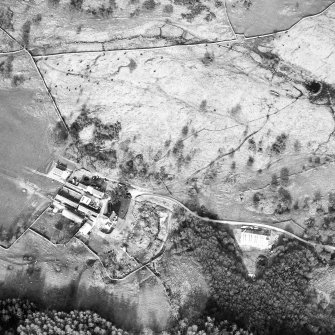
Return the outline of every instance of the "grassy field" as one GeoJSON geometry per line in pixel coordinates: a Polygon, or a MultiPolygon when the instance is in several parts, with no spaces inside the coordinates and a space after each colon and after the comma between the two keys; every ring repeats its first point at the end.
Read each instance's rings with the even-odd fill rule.
{"type": "Polygon", "coordinates": [[[37,234],[29,231],[9,250],[2,252],[0,256],[0,298],[11,296],[27,297],[47,307],[69,310],[72,308],[95,309],[107,318],[116,322],[120,325],[130,328],[138,329],[148,326],[154,326],[164,330],[169,318],[170,311],[168,301],[161,284],[153,278],[151,272],[144,270],[140,273],[131,276],[125,280],[113,283],[106,279],[104,271],[99,263],[95,263],[96,259],[80,241],[76,240],[71,241],[67,246],[60,245],[56,246],[37,234]],[[148,295],[150,291],[155,291],[155,296],[150,298],[148,295]]]}
{"type": "Polygon", "coordinates": [[[7,26],[10,33],[22,43],[29,47],[34,54],[40,54],[67,51],[103,50],[170,45],[173,44],[232,39],[234,35],[228,21],[224,4],[220,2],[215,3],[202,0],[196,2],[174,1],[172,4],[169,0],[155,1],[140,0],[127,3],[121,0],[110,2],[106,0],[82,1],[82,5],[71,6],[71,0],[61,1],[53,1],[44,0],[28,6],[19,1],[6,0],[1,2],[0,11],[9,12],[7,26]],[[10,15],[10,11],[14,12],[13,18],[10,15]]]}
{"type": "MultiPolygon", "coordinates": [[[[38,64],[65,118],[70,125],[82,124],[77,138],[81,146],[81,135],[93,143],[114,150],[115,168],[94,166],[112,177],[118,177],[160,192],[169,193],[186,203],[199,207],[203,205],[211,211],[228,219],[272,222],[279,219],[274,215],[278,200],[278,189],[274,194],[274,206],[270,206],[270,196],[267,206],[253,207],[252,200],[255,192],[266,190],[274,174],[280,175],[282,169],[287,168],[289,172],[289,191],[294,188],[293,201],[298,200],[305,193],[313,192],[312,181],[306,177],[313,166],[309,163],[311,155],[314,163],[319,145],[326,142],[333,129],[333,119],[328,106],[311,102],[305,83],[311,80],[313,74],[304,70],[302,64],[296,67],[272,54],[271,49],[278,44],[277,39],[264,38],[259,40],[227,45],[197,46],[159,50],[148,50],[79,55],[65,55],[39,59],[38,64]],[[120,124],[119,130],[112,139],[104,140],[98,130],[92,132],[92,126],[100,122],[111,127],[120,124]],[[299,189],[295,184],[303,178],[306,182],[299,182],[299,189]]],[[[319,158],[322,166],[331,166],[331,159],[320,153],[319,158]]],[[[84,165],[90,166],[89,152],[82,160],[84,165]]],[[[324,170],[315,170],[315,174],[323,180],[324,170]]]]}
{"type": "Polygon", "coordinates": [[[246,36],[251,36],[274,33],[278,31],[287,30],[304,17],[317,14],[321,12],[334,1],[330,0],[290,0],[286,1],[276,0],[227,0],[227,11],[232,23],[232,25],[236,33],[244,34],[246,36]]]}
{"type": "MultiPolygon", "coordinates": [[[[59,149],[55,147],[51,134],[58,120],[54,110],[30,59],[25,53],[21,52],[12,56],[0,56],[2,77],[1,75],[0,106],[0,127],[1,131],[0,152],[1,157],[0,168],[1,189],[0,194],[1,203],[0,210],[2,214],[1,223],[1,229],[10,235],[19,236],[27,225],[31,224],[33,219],[44,208],[49,200],[46,196],[55,194],[59,186],[57,182],[52,182],[40,173],[45,173],[45,166],[56,156],[59,149]]],[[[4,245],[8,245],[14,241],[10,238],[4,245]]]]}
{"type": "Polygon", "coordinates": [[[80,224],[77,224],[66,218],[59,213],[53,213],[52,209],[48,209],[33,225],[32,228],[33,229],[49,239],[52,242],[56,244],[65,244],[76,234],[80,227],[80,224]]]}
{"type": "Polygon", "coordinates": [[[17,50],[20,48],[18,44],[15,42],[7,35],[2,31],[0,31],[0,52],[8,52],[17,50]]]}

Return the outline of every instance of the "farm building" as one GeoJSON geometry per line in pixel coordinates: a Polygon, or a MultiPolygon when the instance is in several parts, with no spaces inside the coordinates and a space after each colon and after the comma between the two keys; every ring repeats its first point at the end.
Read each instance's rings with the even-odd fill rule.
{"type": "Polygon", "coordinates": [[[83,234],[83,235],[87,236],[92,229],[93,227],[92,223],[89,221],[88,221],[79,229],[79,233],[83,234]]]}
{"type": "Polygon", "coordinates": [[[84,219],[84,217],[68,209],[64,209],[62,212],[62,215],[67,218],[76,223],[82,223],[84,219]]]}
{"type": "Polygon", "coordinates": [[[78,210],[86,214],[87,215],[94,216],[92,217],[97,217],[100,211],[100,210],[87,205],[83,203],[82,203],[78,206],[78,210]]]}
{"type": "Polygon", "coordinates": [[[71,172],[67,167],[68,166],[62,163],[58,162],[55,164],[54,164],[49,173],[49,176],[54,179],[58,180],[62,180],[65,181],[70,176],[71,172]]]}
{"type": "Polygon", "coordinates": [[[77,203],[77,199],[75,199],[71,197],[67,197],[66,194],[57,194],[55,198],[55,200],[62,204],[65,204],[75,208],[77,208],[79,201],[77,203]]]}
{"type": "Polygon", "coordinates": [[[241,232],[240,239],[239,243],[241,247],[247,247],[260,249],[265,250],[263,249],[268,249],[270,246],[270,238],[269,234],[262,231],[263,230],[249,229],[242,229],[241,232]]]}

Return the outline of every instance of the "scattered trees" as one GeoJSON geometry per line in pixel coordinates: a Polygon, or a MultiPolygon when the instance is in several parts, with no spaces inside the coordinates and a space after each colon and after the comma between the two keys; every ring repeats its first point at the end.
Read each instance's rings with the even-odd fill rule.
{"type": "Polygon", "coordinates": [[[284,152],[285,151],[288,137],[285,133],[280,134],[282,135],[277,136],[275,142],[271,145],[270,152],[273,154],[278,155],[284,152]]]}
{"type": "Polygon", "coordinates": [[[285,189],[282,187],[280,187],[278,191],[278,202],[277,207],[275,211],[278,214],[282,214],[290,211],[292,204],[292,197],[289,191],[285,189]]]}
{"type": "MultiPolygon", "coordinates": [[[[257,277],[253,280],[249,280],[243,265],[240,252],[229,232],[224,230],[222,226],[203,222],[187,215],[184,211],[179,211],[176,218],[180,223],[180,228],[172,237],[173,247],[169,253],[190,257],[194,259],[201,265],[202,271],[206,277],[210,286],[210,294],[211,298],[208,308],[219,319],[225,319],[238,320],[243,327],[263,335],[302,334],[306,335],[312,333],[311,329],[316,326],[321,332],[332,333],[335,327],[335,323],[325,316],[325,311],[320,309],[315,300],[315,294],[309,283],[311,270],[318,262],[313,249],[284,237],[273,248],[271,255],[266,262],[258,262],[257,277]]],[[[197,334],[195,329],[188,334],[197,334]]],[[[331,313],[331,309],[326,313],[331,313]]]]}
{"type": "Polygon", "coordinates": [[[201,58],[202,63],[206,66],[208,66],[212,63],[213,63],[215,59],[214,52],[210,53],[207,51],[206,51],[202,59],[201,58]]]}
{"type": "Polygon", "coordinates": [[[4,29],[12,29],[13,27],[12,21],[14,13],[13,12],[10,8],[11,7],[1,7],[0,10],[0,26],[4,29]]]}
{"type": "Polygon", "coordinates": [[[142,5],[144,9],[149,10],[154,10],[156,8],[157,4],[154,0],[148,0],[144,1],[143,5],[142,5]]]}
{"type": "Polygon", "coordinates": [[[264,195],[260,192],[257,192],[253,194],[253,199],[252,197],[254,207],[256,207],[257,208],[261,200],[264,199],[264,195]]]}
{"type": "Polygon", "coordinates": [[[38,13],[40,14],[37,14],[33,17],[32,22],[37,25],[42,21],[42,14],[38,13]]]}
{"type": "Polygon", "coordinates": [[[21,74],[15,74],[12,79],[12,86],[16,87],[22,84],[25,80],[24,76],[21,74]]]}
{"type": "Polygon", "coordinates": [[[76,10],[80,10],[82,9],[83,1],[84,0],[71,0],[70,3],[70,8],[76,10]]]}
{"type": "Polygon", "coordinates": [[[298,153],[301,151],[301,144],[299,140],[295,140],[294,145],[294,150],[297,154],[298,153]]]}
{"type": "Polygon", "coordinates": [[[188,125],[185,125],[182,129],[182,134],[183,136],[187,136],[187,135],[189,131],[188,125]]]}
{"type": "Polygon", "coordinates": [[[278,176],[276,174],[272,174],[271,181],[271,186],[276,187],[279,185],[278,176]]]}
{"type": "Polygon", "coordinates": [[[254,157],[250,156],[249,157],[247,161],[247,166],[252,166],[254,163],[254,157]]]}
{"type": "Polygon", "coordinates": [[[27,20],[23,25],[21,29],[22,38],[22,42],[25,47],[29,46],[30,38],[31,25],[31,21],[27,20]]]}
{"type": "Polygon", "coordinates": [[[61,121],[58,121],[53,131],[52,136],[54,141],[56,145],[60,145],[65,144],[68,138],[68,132],[64,125],[61,121]]]}
{"type": "Polygon", "coordinates": [[[89,110],[83,105],[81,113],[74,122],[70,125],[70,132],[75,141],[75,144],[79,152],[79,159],[86,157],[90,158],[92,163],[96,162],[113,169],[116,165],[117,159],[116,150],[111,148],[109,149],[105,147],[105,142],[108,141],[118,140],[121,129],[121,123],[118,121],[114,123],[103,124],[99,118],[89,116],[89,110]],[[91,143],[83,144],[80,139],[80,133],[83,129],[92,124],[94,125],[93,139],[91,143]]]}
{"type": "Polygon", "coordinates": [[[48,5],[50,6],[57,7],[59,5],[60,1],[61,0],[48,0],[48,5]]]}
{"type": "Polygon", "coordinates": [[[173,5],[169,4],[168,4],[164,6],[163,11],[165,13],[169,14],[173,13],[173,5]]]}
{"type": "Polygon", "coordinates": [[[288,186],[289,182],[289,171],[287,167],[283,167],[280,171],[280,182],[282,186],[288,186]]]}

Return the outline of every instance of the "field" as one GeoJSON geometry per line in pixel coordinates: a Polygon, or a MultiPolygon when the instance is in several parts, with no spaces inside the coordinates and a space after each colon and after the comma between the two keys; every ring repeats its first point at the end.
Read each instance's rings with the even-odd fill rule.
{"type": "MultiPolygon", "coordinates": [[[[306,85],[315,78],[313,73],[304,69],[304,63],[292,65],[280,41],[290,37],[271,37],[248,41],[244,43],[234,42],[203,46],[185,46],[155,50],[118,51],[87,54],[75,54],[38,57],[37,62],[55,99],[68,124],[76,131],[77,143],[84,151],[87,140],[99,147],[111,148],[106,151],[106,161],[113,153],[113,166],[92,164],[89,155],[96,155],[92,146],[85,156],[78,156],[75,150],[67,152],[71,158],[81,158],[83,164],[102,171],[111,177],[121,178],[156,191],[171,194],[179,200],[193,206],[204,206],[221,217],[229,219],[271,222],[286,219],[286,212],[277,215],[277,207],[281,200],[278,188],[267,194],[273,175],[280,177],[282,169],[288,169],[289,181],[285,186],[292,195],[292,207],[295,201],[302,202],[306,195],[312,198],[316,186],[308,176],[313,173],[317,179],[326,180],[324,172],[331,171],[333,162],[331,144],[327,146],[328,136],[333,130],[333,116],[327,105],[314,102],[306,85]],[[100,122],[114,129],[109,140],[104,140],[98,129],[100,122]],[[253,203],[254,194],[263,190],[266,198],[263,205],[256,208],[253,203]],[[283,58],[278,58],[272,51],[274,47],[278,54],[283,53],[283,58]],[[321,153],[329,147],[328,154],[321,153]]],[[[294,29],[302,29],[308,20],[317,22],[316,33],[329,23],[332,6],[325,14],[301,21],[294,29]]],[[[295,33],[292,42],[298,38],[295,33]]]]}
{"type": "Polygon", "coordinates": [[[58,186],[57,182],[52,182],[43,176],[48,164],[57,152],[50,134],[58,121],[57,116],[44,90],[31,59],[23,51],[14,55],[0,57],[1,70],[0,111],[1,136],[0,153],[1,157],[0,168],[1,192],[0,196],[1,202],[1,225],[2,233],[6,235],[2,240],[2,245],[9,246],[13,241],[12,236],[17,238],[22,232],[26,226],[32,223],[29,216],[44,209],[48,200],[47,195],[54,194],[58,186]]]}
{"type": "Polygon", "coordinates": [[[19,50],[19,47],[17,43],[15,42],[8,36],[2,31],[0,31],[0,44],[1,42],[0,48],[0,52],[7,52],[12,51],[19,50]]]}
{"type": "Polygon", "coordinates": [[[311,0],[290,0],[286,1],[276,0],[227,0],[227,12],[230,18],[233,27],[236,33],[243,34],[248,37],[258,35],[274,33],[280,31],[287,30],[303,18],[307,16],[311,16],[320,13],[331,4],[334,2],[331,0],[321,0],[317,1],[311,0]]]}
{"type": "Polygon", "coordinates": [[[100,263],[96,263],[96,257],[86,248],[84,244],[76,239],[71,241],[67,246],[60,245],[56,246],[32,231],[28,231],[24,236],[7,251],[2,251],[0,258],[0,278],[1,292],[0,297],[13,296],[27,297],[47,307],[68,310],[72,308],[94,308],[107,318],[114,320],[120,325],[130,328],[135,328],[147,326],[156,327],[163,330],[169,320],[169,305],[161,283],[157,281],[151,272],[144,270],[140,273],[136,273],[124,280],[111,282],[107,279],[100,263]],[[155,291],[155,297],[149,299],[148,291],[155,291]]]}
{"type": "Polygon", "coordinates": [[[127,2],[120,0],[113,1],[103,0],[86,1],[77,6],[71,6],[71,0],[59,1],[39,1],[28,6],[20,1],[5,0],[1,2],[0,11],[8,14],[5,22],[10,33],[23,44],[28,46],[34,54],[39,54],[69,51],[104,50],[172,45],[183,43],[190,44],[202,41],[211,41],[232,39],[234,35],[228,21],[224,4],[220,1],[215,7],[215,3],[202,0],[197,3],[189,3],[181,0],[175,1],[164,0],[159,2],[143,0],[127,2]],[[13,18],[10,14],[10,10],[14,12],[13,18]]]}
{"type": "MultiPolygon", "coordinates": [[[[12,295],[31,298],[49,309],[91,308],[118,325],[139,332],[151,328],[155,332],[164,330],[176,320],[187,318],[192,321],[216,311],[223,318],[232,318],[250,327],[259,326],[270,331],[277,325],[303,329],[308,324],[322,326],[323,306],[334,316],[333,256],[320,245],[316,248],[272,232],[271,250],[238,246],[240,232],[207,218],[268,223],[320,244],[335,244],[335,78],[333,68],[335,61],[334,5],[323,11],[332,1],[227,0],[223,1],[154,0],[114,1],[101,0],[85,1],[57,0],[28,2],[4,0],[0,5],[0,24],[24,46],[22,51],[0,56],[0,213],[0,245],[11,248],[0,252],[0,298],[12,295]],[[112,229],[105,229],[108,218],[100,216],[88,236],[76,234],[78,227],[46,208],[61,185],[44,177],[49,167],[62,154],[80,166],[116,182],[114,194],[110,183],[107,194],[116,199],[123,198],[121,209],[132,197],[126,217],[116,209],[118,202],[111,201],[119,217],[112,229]],[[52,103],[51,95],[70,132],[65,132],[52,103]],[[200,216],[192,215],[177,205],[178,201],[200,216]],[[257,38],[245,38],[261,34],[271,35],[257,38]],[[273,33],[291,28],[288,32],[273,33]]],[[[20,46],[1,34],[2,51],[17,50],[20,46]]],[[[262,233],[253,238],[265,243],[262,233]]],[[[335,329],[331,317],[328,324],[335,329]]]]}
{"type": "Polygon", "coordinates": [[[147,201],[140,202],[136,201],[132,212],[134,220],[131,224],[131,229],[124,242],[127,246],[127,252],[142,263],[147,262],[158,254],[163,248],[168,236],[170,213],[163,207],[159,206],[147,201]]]}
{"type": "Polygon", "coordinates": [[[81,226],[77,224],[61,215],[60,213],[53,213],[52,209],[48,208],[38,220],[33,224],[31,228],[49,239],[52,243],[59,244],[65,244],[76,234],[80,227],[81,226]]]}

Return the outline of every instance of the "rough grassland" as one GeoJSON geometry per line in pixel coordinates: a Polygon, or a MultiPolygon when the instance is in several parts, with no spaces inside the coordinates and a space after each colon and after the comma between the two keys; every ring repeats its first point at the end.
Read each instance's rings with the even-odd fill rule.
{"type": "MultiPolygon", "coordinates": [[[[32,61],[24,51],[19,53],[0,57],[1,78],[0,103],[0,119],[1,135],[0,152],[1,158],[0,165],[1,195],[1,227],[5,229],[1,238],[5,246],[9,243],[12,235],[20,235],[20,229],[24,227],[18,224],[21,213],[28,212],[46,202],[46,195],[54,192],[57,187],[57,183],[52,183],[44,177],[33,173],[36,171],[44,173],[45,167],[56,152],[53,141],[50,135],[58,120],[57,116],[43,87],[32,61]],[[31,202],[31,209],[25,208],[31,202]]],[[[25,223],[29,222],[29,217],[25,217],[25,223]]]]}
{"type": "Polygon", "coordinates": [[[0,10],[10,9],[14,14],[12,18],[12,26],[7,28],[13,36],[31,49],[34,54],[39,54],[70,51],[103,50],[157,46],[204,41],[229,40],[235,37],[230,27],[223,2],[216,8],[214,2],[198,1],[194,3],[196,8],[192,9],[181,1],[175,1],[172,6],[172,11],[165,11],[168,4],[171,10],[171,1],[165,0],[159,2],[143,0],[130,2],[119,0],[112,3],[107,0],[84,1],[82,6],[75,8],[70,6],[70,0],[61,1],[55,6],[49,5],[53,1],[42,0],[36,1],[27,6],[24,2],[17,0],[6,0],[1,3],[0,10]],[[191,12],[191,16],[184,16],[191,12]]]}
{"type": "Polygon", "coordinates": [[[0,278],[1,292],[0,297],[12,296],[27,297],[48,307],[68,310],[72,308],[92,308],[98,311],[107,318],[114,320],[119,324],[128,328],[155,327],[159,329],[164,329],[169,319],[169,306],[162,284],[153,277],[148,281],[143,279],[152,277],[152,273],[144,270],[141,274],[135,274],[122,281],[113,283],[107,279],[100,263],[95,263],[96,259],[80,241],[73,240],[65,246],[60,245],[55,246],[35,233],[29,231],[7,251],[2,251],[0,259],[0,278]],[[149,299],[147,290],[156,292],[155,297],[149,299]]]}
{"type": "Polygon", "coordinates": [[[270,34],[278,31],[287,30],[304,17],[317,14],[321,12],[328,6],[334,2],[333,0],[290,0],[286,1],[278,0],[227,0],[227,11],[234,29],[236,33],[240,33],[246,36],[252,36],[266,34],[270,34]]]}
{"type": "MultiPolygon", "coordinates": [[[[273,174],[279,175],[282,168],[287,167],[291,176],[290,183],[294,186],[294,178],[305,171],[310,156],[315,155],[321,144],[326,142],[333,129],[333,118],[330,108],[323,104],[313,104],[305,84],[314,78],[312,73],[303,69],[303,63],[296,66],[272,53],[273,47],[278,44],[280,37],[261,39],[244,43],[223,44],[214,46],[193,46],[150,51],[107,52],[98,54],[65,55],[39,58],[38,64],[68,124],[72,125],[84,108],[90,117],[100,119],[103,124],[121,122],[120,138],[105,143],[105,147],[116,150],[117,161],[116,168],[103,171],[111,176],[121,177],[161,192],[169,192],[182,201],[203,205],[223,217],[241,220],[273,220],[274,210],[270,211],[250,208],[253,194],[243,192],[260,189],[269,184],[273,174]],[[129,163],[135,162],[138,154],[143,155],[141,173],[129,172],[129,163]],[[279,136],[285,135],[285,146],[278,151],[273,148],[279,136]]],[[[332,158],[322,155],[321,164],[331,164],[332,158]]],[[[307,190],[311,182],[300,185],[307,190]]],[[[323,175],[320,169],[319,176],[323,175]]]]}

